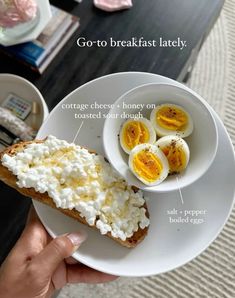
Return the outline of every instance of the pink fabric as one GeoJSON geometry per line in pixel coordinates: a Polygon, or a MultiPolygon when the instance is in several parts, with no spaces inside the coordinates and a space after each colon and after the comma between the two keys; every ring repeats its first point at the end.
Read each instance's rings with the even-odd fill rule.
{"type": "Polygon", "coordinates": [[[0,26],[5,27],[14,27],[14,26],[24,22],[29,21],[36,17],[37,9],[37,3],[33,0],[0,0],[0,26]]]}
{"type": "Polygon", "coordinates": [[[132,6],[132,0],[94,0],[94,5],[98,8],[103,10],[106,11],[110,12],[119,10],[131,8],[132,6]]]}

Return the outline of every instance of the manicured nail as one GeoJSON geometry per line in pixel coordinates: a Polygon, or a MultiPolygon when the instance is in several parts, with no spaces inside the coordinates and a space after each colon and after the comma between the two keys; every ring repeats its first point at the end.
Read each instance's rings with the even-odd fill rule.
{"type": "Polygon", "coordinates": [[[71,233],[66,236],[70,239],[70,240],[74,246],[74,251],[76,251],[81,244],[87,239],[87,233],[83,231],[79,231],[81,232],[71,233]]]}

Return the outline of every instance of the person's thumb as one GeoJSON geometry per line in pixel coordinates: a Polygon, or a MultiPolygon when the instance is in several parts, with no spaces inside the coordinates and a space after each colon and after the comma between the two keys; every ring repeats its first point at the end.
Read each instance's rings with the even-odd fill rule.
{"type": "Polygon", "coordinates": [[[72,255],[87,238],[86,232],[78,232],[76,233],[72,233],[60,236],[51,241],[32,261],[33,264],[36,268],[40,268],[40,272],[42,270],[43,274],[51,275],[56,269],[61,262],[66,258],[72,255]]]}

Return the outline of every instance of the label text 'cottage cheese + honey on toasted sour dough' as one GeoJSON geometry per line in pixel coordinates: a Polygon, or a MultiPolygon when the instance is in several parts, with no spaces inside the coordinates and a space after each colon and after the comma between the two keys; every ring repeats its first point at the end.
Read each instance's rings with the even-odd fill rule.
{"type": "Polygon", "coordinates": [[[133,235],[139,228],[143,229],[149,225],[149,220],[146,215],[145,202],[141,191],[135,192],[111,166],[105,161],[104,157],[89,152],[88,150],[74,144],[70,144],[64,140],[60,140],[53,136],[49,136],[43,143],[32,143],[26,146],[24,150],[12,156],[4,154],[2,158],[2,164],[10,170],[18,178],[17,185],[21,188],[34,188],[37,192],[46,193],[51,197],[58,208],[76,209],[87,222],[91,226],[95,225],[100,230],[101,234],[107,234],[109,231],[114,238],[119,238],[124,241],[133,235]]]}

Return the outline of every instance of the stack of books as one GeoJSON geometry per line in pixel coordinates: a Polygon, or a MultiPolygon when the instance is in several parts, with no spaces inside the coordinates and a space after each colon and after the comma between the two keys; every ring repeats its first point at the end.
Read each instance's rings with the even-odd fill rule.
{"type": "Polygon", "coordinates": [[[32,69],[33,70],[42,74],[46,68],[69,39],[79,26],[79,19],[76,17],[52,5],[51,4],[52,15],[51,19],[43,31],[36,40],[29,42],[8,47],[0,46],[0,50],[9,56],[16,59],[32,69]]]}

